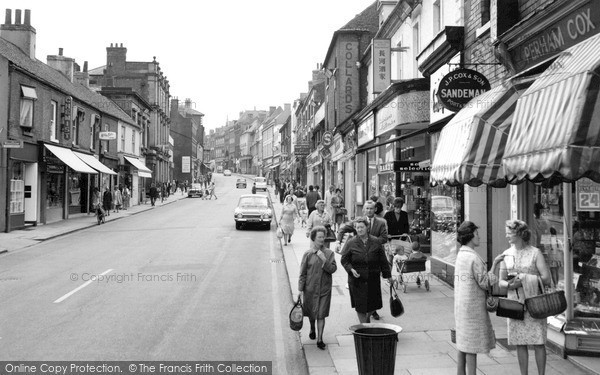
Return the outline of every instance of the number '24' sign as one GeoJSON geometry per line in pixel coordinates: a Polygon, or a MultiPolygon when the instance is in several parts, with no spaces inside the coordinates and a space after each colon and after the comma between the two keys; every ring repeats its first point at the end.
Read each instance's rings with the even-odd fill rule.
{"type": "Polygon", "coordinates": [[[576,182],[576,211],[600,211],[600,184],[594,182],[586,178],[582,178],[576,182]]]}

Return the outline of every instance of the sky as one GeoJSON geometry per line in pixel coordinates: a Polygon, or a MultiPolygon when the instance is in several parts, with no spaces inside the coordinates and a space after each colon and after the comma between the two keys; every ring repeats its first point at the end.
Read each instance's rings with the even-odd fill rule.
{"type": "Polygon", "coordinates": [[[313,70],[324,61],[333,33],[369,6],[375,0],[186,0],[155,1],[121,0],[88,1],[74,0],[9,0],[4,3],[4,9],[13,9],[13,23],[15,9],[31,9],[31,23],[37,33],[36,58],[46,63],[46,55],[57,55],[60,46],[65,56],[73,58],[82,67],[85,60],[91,70],[106,64],[106,48],[112,43],[122,43],[127,49],[127,61],[152,61],[155,56],[170,84],[170,95],[182,101],[190,97],[196,109],[204,114],[204,129],[212,129],[225,125],[227,119],[236,120],[242,110],[265,109],[293,102],[303,92],[307,92],[313,70]]]}

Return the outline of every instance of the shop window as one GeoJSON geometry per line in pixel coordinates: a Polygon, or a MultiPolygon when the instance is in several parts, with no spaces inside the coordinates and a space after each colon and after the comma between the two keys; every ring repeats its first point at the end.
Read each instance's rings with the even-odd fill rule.
{"type": "Polygon", "coordinates": [[[62,207],[63,203],[64,191],[64,177],[62,173],[54,173],[50,172],[47,176],[46,191],[46,208],[58,208],[62,207]]]}
{"type": "Polygon", "coordinates": [[[73,113],[72,130],[71,134],[72,138],[72,144],[75,145],[79,145],[80,143],[80,131],[81,125],[83,122],[85,118],[85,114],[82,110],[75,106],[73,109],[73,113]]]}
{"type": "Polygon", "coordinates": [[[432,256],[447,263],[454,265],[456,259],[458,248],[456,240],[456,231],[458,223],[463,221],[463,212],[462,208],[463,200],[462,187],[450,187],[443,184],[430,188],[430,220],[432,256]]]}
{"type": "Polygon", "coordinates": [[[36,92],[34,88],[25,86],[21,86],[20,114],[20,126],[29,128],[33,127],[33,117],[34,103],[37,98],[36,92]]]}
{"type": "Polygon", "coordinates": [[[100,117],[96,115],[92,115],[94,116],[91,116],[90,125],[90,150],[95,150],[96,143],[98,139],[99,135],[100,117]]]}
{"type": "Polygon", "coordinates": [[[24,213],[24,191],[23,168],[23,162],[13,162],[12,173],[10,183],[10,201],[9,205],[10,213],[13,214],[24,213]]]}

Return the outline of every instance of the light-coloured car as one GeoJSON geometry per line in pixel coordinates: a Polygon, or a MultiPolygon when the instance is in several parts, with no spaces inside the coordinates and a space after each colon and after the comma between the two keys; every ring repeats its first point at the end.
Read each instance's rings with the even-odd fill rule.
{"type": "Polygon", "coordinates": [[[263,191],[267,191],[267,182],[265,177],[256,177],[255,180],[255,187],[257,191],[261,190],[263,191]]]}
{"type": "Polygon", "coordinates": [[[226,170],[223,171],[223,175],[226,176],[231,176],[232,174],[231,170],[226,169],[226,170]]]}
{"type": "Polygon", "coordinates": [[[242,229],[243,226],[252,225],[262,226],[266,229],[270,228],[271,223],[273,216],[273,211],[271,202],[268,196],[264,195],[248,194],[240,196],[237,206],[234,211],[234,217],[236,229],[242,229]]]}
{"type": "Polygon", "coordinates": [[[236,188],[243,188],[245,189],[247,187],[247,183],[245,178],[238,178],[236,182],[236,188]]]}
{"type": "Polygon", "coordinates": [[[188,198],[197,197],[202,197],[204,191],[201,184],[197,183],[192,183],[191,187],[189,188],[187,194],[188,198]]]}

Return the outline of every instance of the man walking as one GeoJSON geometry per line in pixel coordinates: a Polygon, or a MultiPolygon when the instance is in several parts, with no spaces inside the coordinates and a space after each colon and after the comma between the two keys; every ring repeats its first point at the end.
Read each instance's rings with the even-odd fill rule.
{"type": "Polygon", "coordinates": [[[155,206],[155,204],[158,194],[157,187],[156,189],[155,183],[152,183],[149,191],[151,203],[152,206],[155,206]]]}
{"type": "Polygon", "coordinates": [[[306,203],[308,211],[308,217],[316,208],[316,203],[320,198],[319,194],[315,191],[313,185],[311,185],[310,184],[308,193],[306,195],[306,203]]]}
{"type": "MultiPolygon", "coordinates": [[[[363,208],[363,211],[367,219],[369,224],[367,228],[367,232],[371,235],[377,237],[377,241],[383,245],[388,242],[388,235],[387,224],[386,220],[375,215],[376,203],[372,200],[367,200],[363,208]]],[[[372,316],[375,320],[379,320],[379,316],[375,310],[372,316]]]]}

